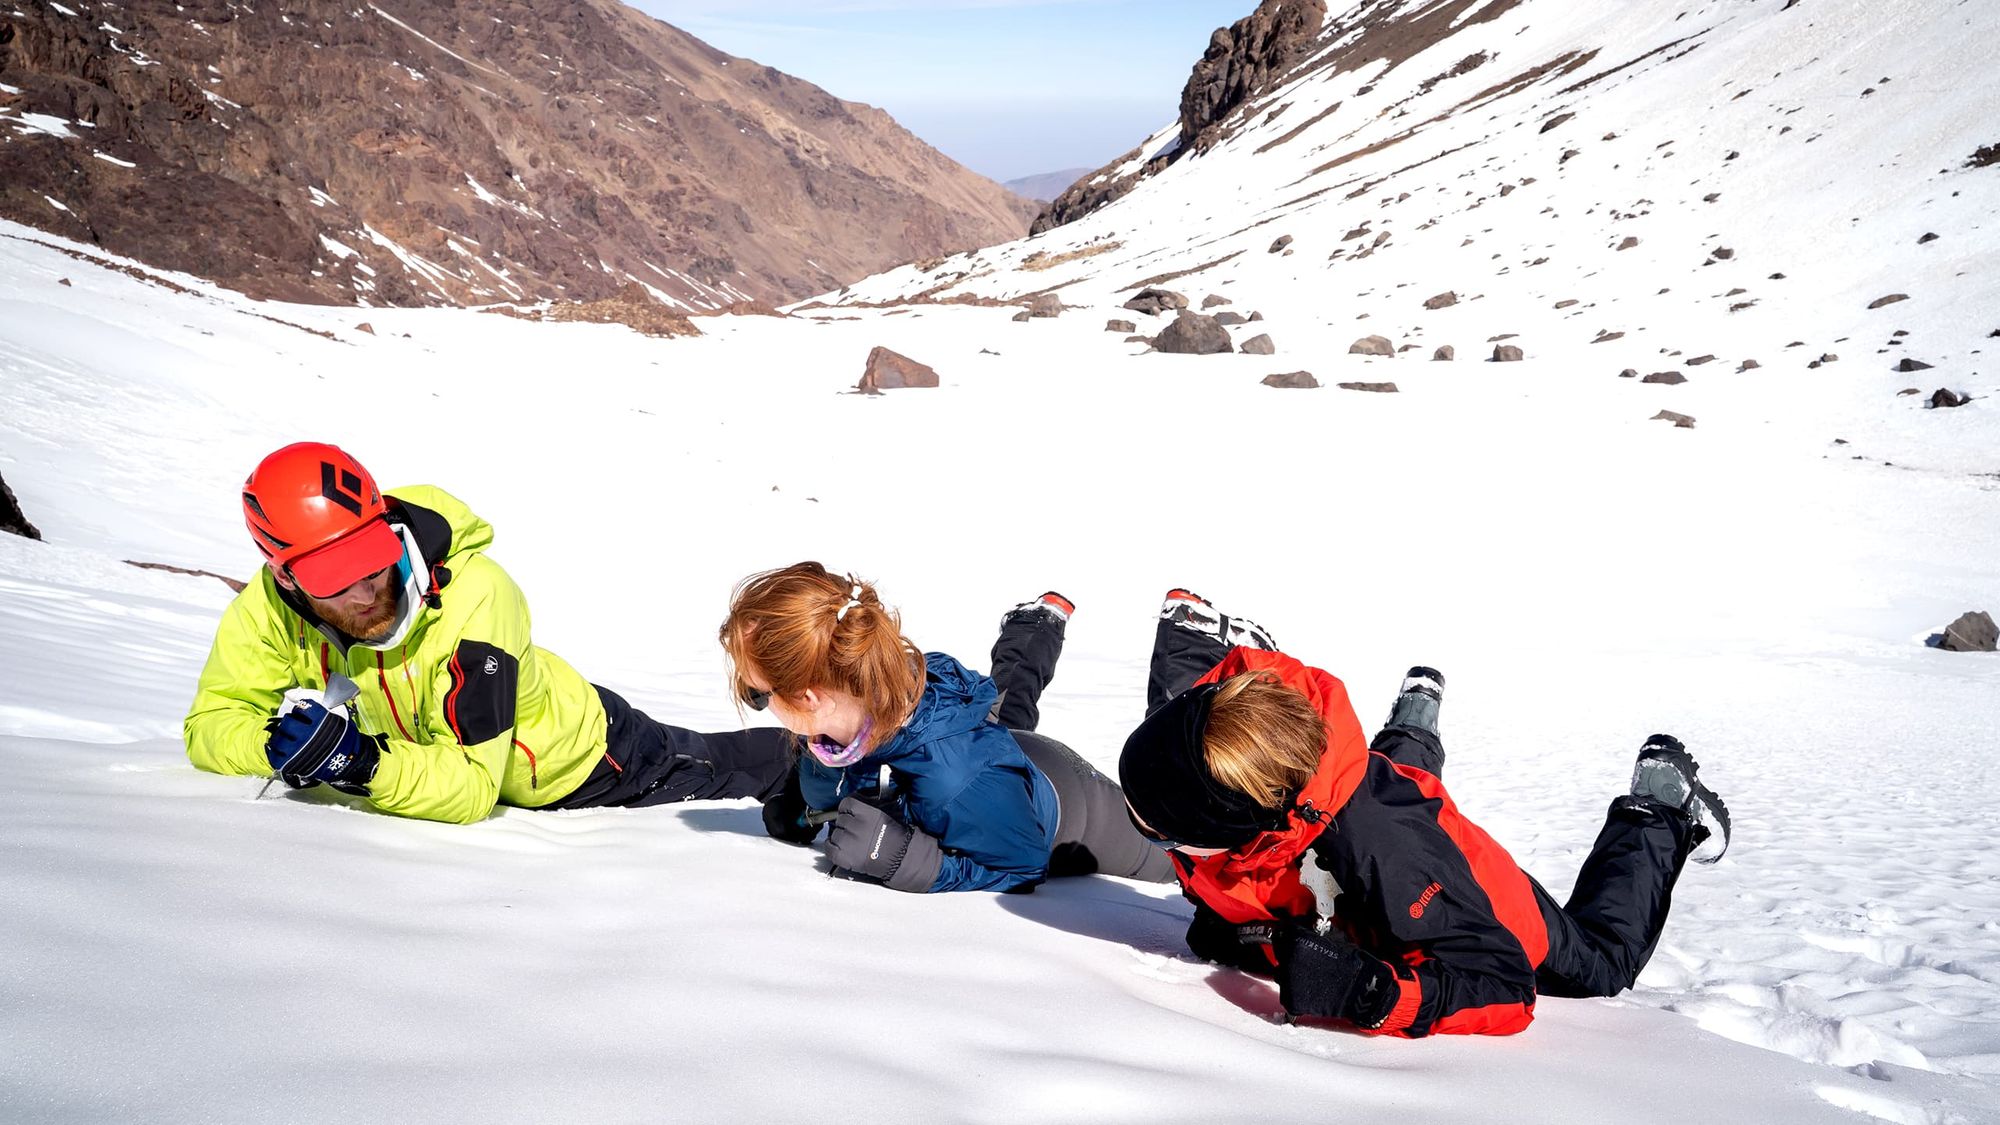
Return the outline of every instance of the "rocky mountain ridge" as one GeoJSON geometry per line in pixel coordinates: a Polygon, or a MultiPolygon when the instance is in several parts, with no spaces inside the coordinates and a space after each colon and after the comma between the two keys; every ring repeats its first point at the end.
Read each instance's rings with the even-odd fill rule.
{"type": "Polygon", "coordinates": [[[1192,74],[1174,122],[1064,193],[1024,240],[888,272],[825,299],[835,309],[948,303],[1029,305],[1048,296],[1083,315],[1108,315],[1109,340],[1217,354],[1257,344],[1345,369],[1425,358],[1497,361],[1529,374],[1551,362],[1629,378],[1653,411],[1771,386],[1771,371],[1867,382],[1887,409],[1952,408],[2000,393],[1990,358],[2000,339],[2000,129],[2000,91],[1982,47],[2000,33],[2000,9],[1961,0],[1931,0],[1879,10],[1801,0],[1362,0],[1320,19],[1315,0],[1266,0],[1251,17],[1218,31],[1192,74]],[[1202,317],[1221,304],[1263,315],[1166,333],[1164,319],[1131,333],[1129,311],[1202,317]],[[1181,310],[1134,306],[1165,290],[1181,310]]]}
{"type": "Polygon", "coordinates": [[[258,296],[310,301],[402,305],[606,299],[634,283],[685,312],[799,298],[904,262],[1004,240],[1020,234],[1035,208],[928,147],[881,112],[712,47],[614,0],[482,0],[244,3],[233,0],[19,0],[0,13],[0,215],[164,268],[200,275],[258,296]]]}

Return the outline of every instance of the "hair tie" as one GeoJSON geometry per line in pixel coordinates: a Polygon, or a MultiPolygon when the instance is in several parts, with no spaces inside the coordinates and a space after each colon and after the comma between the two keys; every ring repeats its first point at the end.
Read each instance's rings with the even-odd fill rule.
{"type": "Polygon", "coordinates": [[[836,613],[836,624],[843,622],[848,612],[861,604],[860,599],[862,588],[860,582],[856,582],[852,585],[847,601],[836,613]]]}

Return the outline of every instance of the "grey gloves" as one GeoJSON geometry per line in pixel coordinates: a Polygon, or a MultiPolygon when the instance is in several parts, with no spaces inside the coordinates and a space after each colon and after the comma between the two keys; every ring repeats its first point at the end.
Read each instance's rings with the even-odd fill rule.
{"type": "Polygon", "coordinates": [[[877,807],[851,796],[842,800],[830,828],[825,853],[834,866],[868,878],[879,880],[892,889],[916,893],[927,893],[935,882],[944,857],[935,839],[877,807]]]}

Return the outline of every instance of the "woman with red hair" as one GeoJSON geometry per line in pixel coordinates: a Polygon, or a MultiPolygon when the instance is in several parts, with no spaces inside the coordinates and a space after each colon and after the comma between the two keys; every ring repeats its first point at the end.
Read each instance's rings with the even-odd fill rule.
{"type": "Polygon", "coordinates": [[[1036,734],[1039,695],[1053,675],[1072,603],[1053,591],[1006,614],[993,653],[993,677],[981,676],[946,654],[921,652],[902,632],[899,617],[867,582],[807,562],[751,576],[738,586],[719,639],[732,661],[735,693],[744,706],[769,712],[804,742],[797,769],[763,811],[768,833],[793,843],[807,845],[828,825],[825,853],[836,868],[895,889],[919,893],[964,890],[1027,891],[1052,875],[1102,873],[1162,882],[1172,879],[1170,864],[1134,830],[1117,786],[1062,744],[1036,734]]]}

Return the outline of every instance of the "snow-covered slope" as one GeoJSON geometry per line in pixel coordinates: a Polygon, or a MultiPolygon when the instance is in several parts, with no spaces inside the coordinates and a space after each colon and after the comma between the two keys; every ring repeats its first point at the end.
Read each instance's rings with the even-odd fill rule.
{"type": "Polygon", "coordinates": [[[1989,844],[2000,754],[2000,661],[1926,649],[1921,638],[2000,585],[2000,480],[1936,466],[1989,459],[1999,436],[1986,401],[1955,411],[1879,409],[1872,391],[1781,368],[1727,389],[1639,386],[1560,365],[1439,366],[1396,396],[1266,390],[1257,357],[1124,356],[1076,316],[1013,325],[1005,309],[834,310],[795,318],[717,318],[701,339],[649,340],[615,326],[534,324],[455,310],[368,311],[257,304],[182,277],[145,281],[18,227],[0,226],[0,472],[48,541],[0,540],[0,1118],[9,1122],[490,1120],[1409,1121],[2000,1121],[2000,864],[1989,844]],[[1346,677],[1365,716],[1381,713],[1407,664],[1444,668],[1451,786],[1461,805],[1553,888],[1566,887],[1641,738],[1659,728],[1685,737],[1737,814],[1731,856],[1683,881],[1664,943],[1634,992],[1612,1001],[1544,1000],[1532,1029],[1513,1040],[1378,1041],[1279,1023],[1270,986],[1193,960],[1179,942],[1188,907],[1168,889],[1090,878],[1018,896],[911,897],[825,878],[808,853],[765,839],[750,805],[500,815],[464,829],[396,820],[191,770],[177,741],[180,717],[227,590],[218,582],[126,567],[129,558],[245,575],[256,563],[236,513],[240,478],[269,447],[306,436],[341,442],[390,482],[434,481],[459,493],[499,529],[495,551],[534,603],[537,640],[657,715],[702,728],[735,725],[713,636],[734,579],[810,556],[877,578],[919,642],[981,664],[1000,611],[1051,586],[1081,603],[1043,727],[1108,768],[1140,710],[1152,616],[1162,590],[1183,583],[1267,624],[1287,648],[1346,677]],[[941,389],[843,396],[878,342],[937,365],[941,389]],[[1644,418],[1692,393],[1703,423],[1690,432],[1644,418]]]}
{"type": "Polygon", "coordinates": [[[844,305],[1058,294],[1064,302],[1110,316],[1143,284],[1161,284],[1196,301],[1211,293],[1266,316],[1235,337],[1269,332],[1288,367],[1338,365],[1356,337],[1379,334],[1407,350],[1397,362],[1375,361],[1368,378],[1426,382],[1440,371],[1418,364],[1449,343],[1461,362],[1487,359],[1497,341],[1524,349],[1529,379],[1556,367],[1602,380],[1679,369],[1695,387],[1755,385],[1817,363],[1805,399],[1834,384],[1870,391],[1870,411],[1895,412],[1904,388],[1990,394],[2000,382],[2000,163],[1973,167],[1975,154],[2000,141],[2000,92],[1990,48],[2000,30],[2000,6],[1968,0],[1366,0],[1329,16],[1319,41],[1290,74],[1185,145],[1171,124],[1095,178],[1099,188],[1130,178],[1129,193],[1065,225],[1016,243],[889,272],[827,298],[844,305]],[[1894,372],[1906,357],[1935,369],[1894,372]]]}

